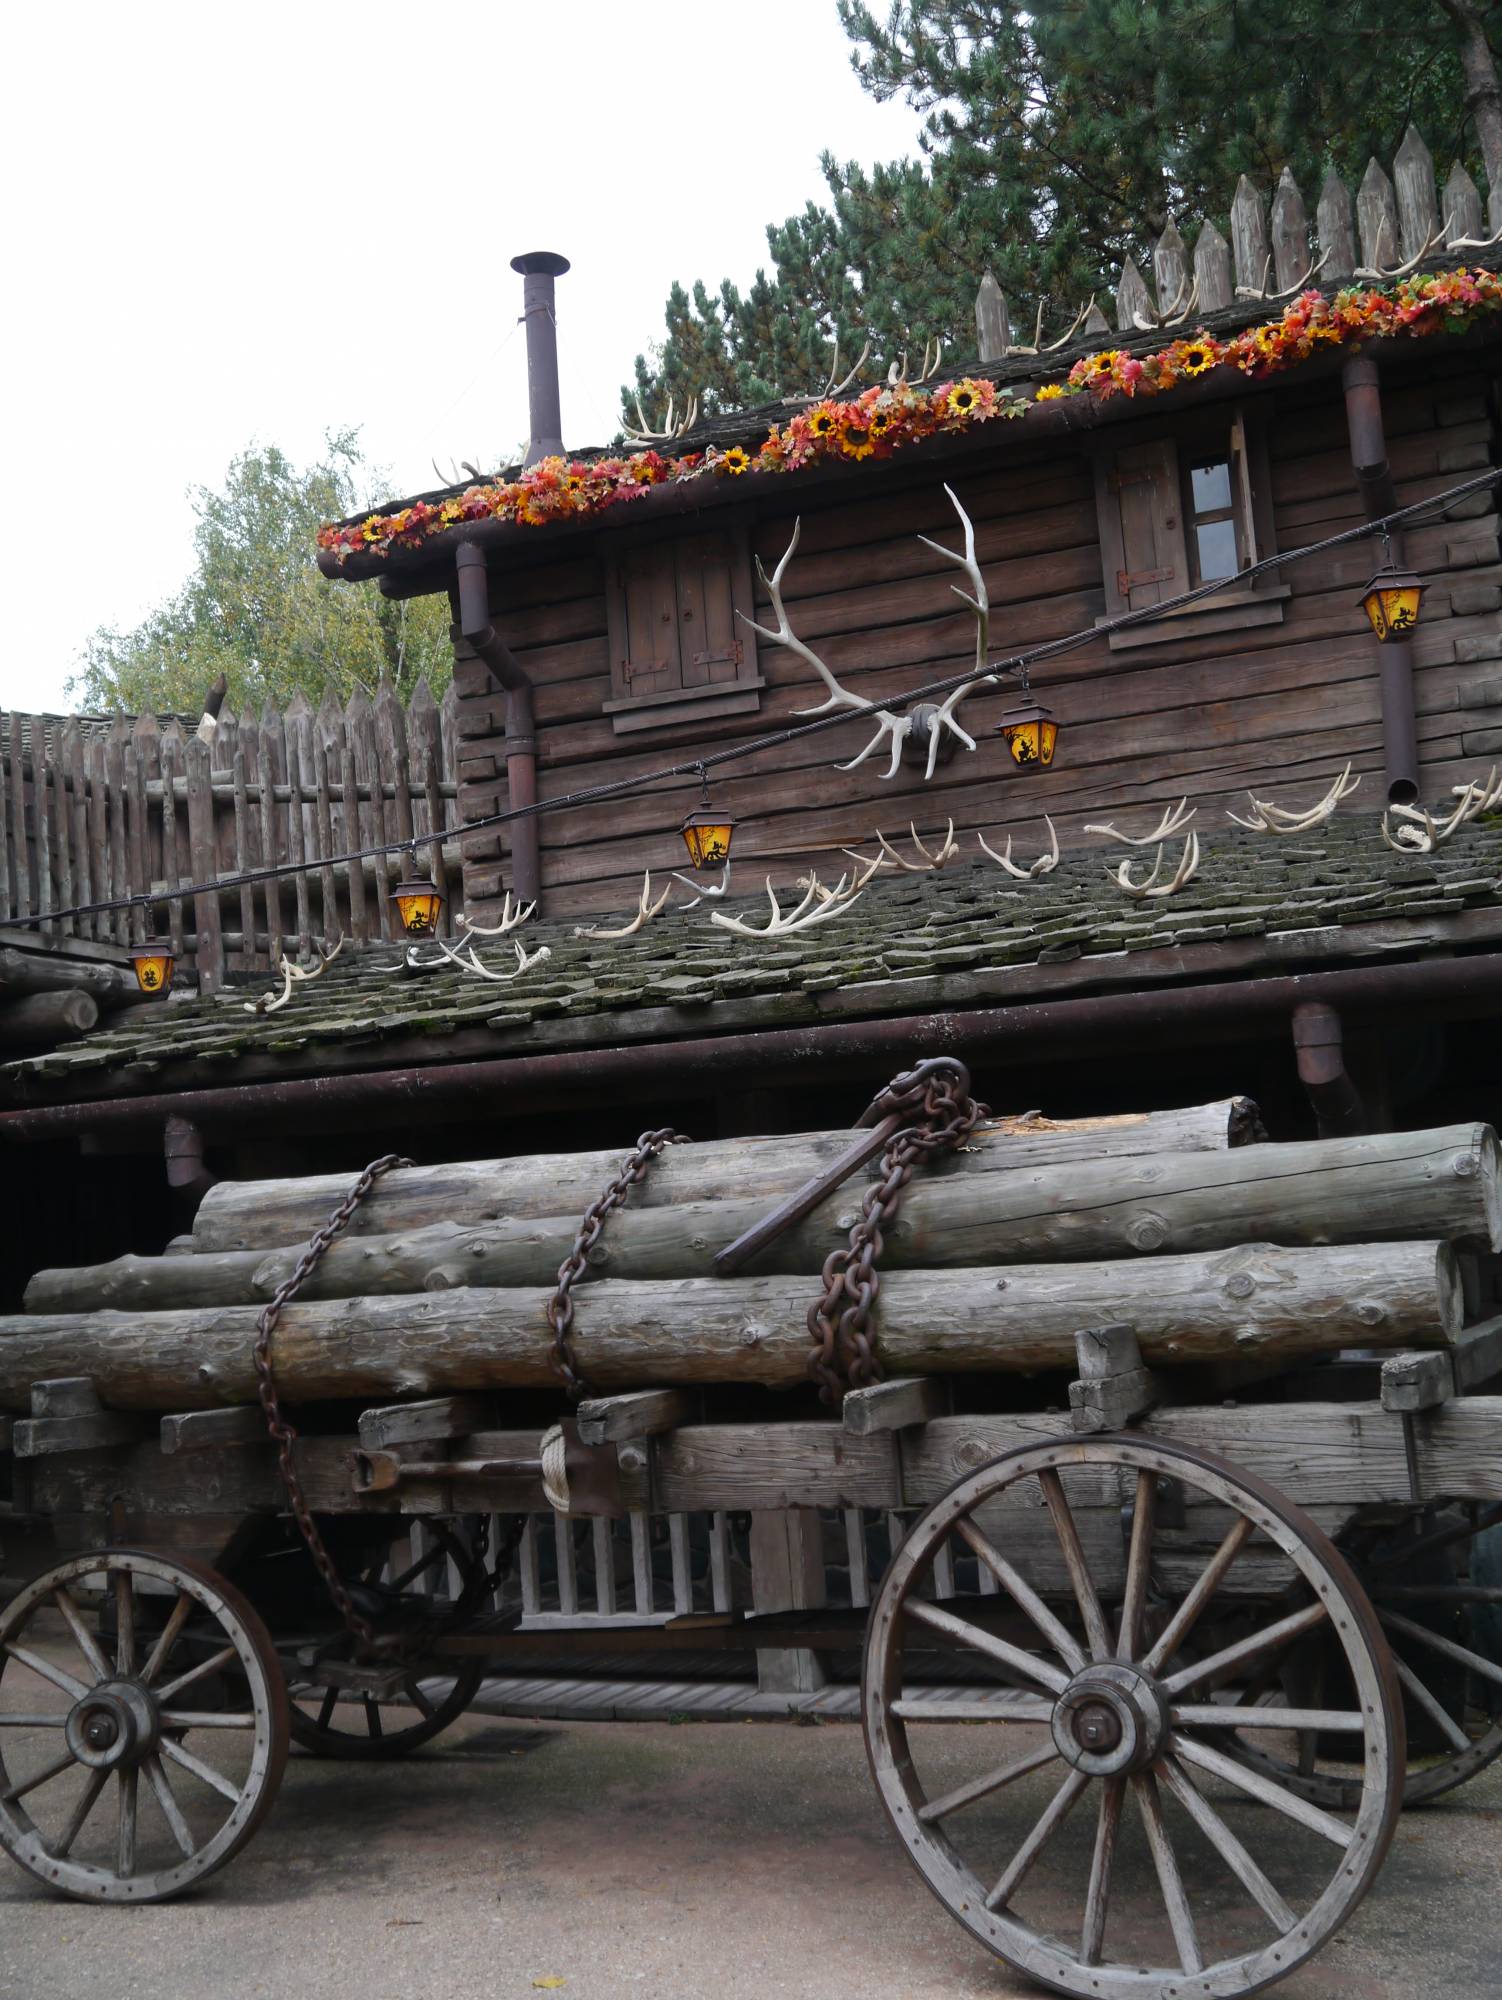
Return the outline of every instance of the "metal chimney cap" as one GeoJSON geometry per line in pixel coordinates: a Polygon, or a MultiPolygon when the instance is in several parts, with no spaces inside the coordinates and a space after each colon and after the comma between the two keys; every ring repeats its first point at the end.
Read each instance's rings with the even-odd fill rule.
{"type": "Polygon", "coordinates": [[[546,251],[536,251],[511,258],[510,267],[522,275],[544,274],[554,276],[562,275],[571,268],[569,260],[560,254],[546,251]]]}

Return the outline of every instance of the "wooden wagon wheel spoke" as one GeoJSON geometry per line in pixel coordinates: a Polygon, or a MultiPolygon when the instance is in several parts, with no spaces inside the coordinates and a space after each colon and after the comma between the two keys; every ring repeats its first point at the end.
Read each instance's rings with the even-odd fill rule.
{"type": "Polygon", "coordinates": [[[334,1716],[338,1700],[338,1689],[330,1686],[326,1691],[320,1704],[317,1725],[320,1730],[326,1730],[334,1716]]]}
{"type": "Polygon", "coordinates": [[[179,1593],[176,1603],[155,1642],[151,1652],[142,1668],[140,1678],[145,1685],[151,1686],[169,1658],[193,1610],[193,1599],[186,1593],[179,1593]]]}
{"type": "Polygon", "coordinates": [[[399,1593],[418,1577],[433,1568],[435,1564],[447,1558],[448,1551],[442,1542],[436,1542],[397,1577],[383,1587],[393,1593],[399,1593]]]}
{"type": "Polygon", "coordinates": [[[1049,1743],[985,1774],[925,1805],[917,1816],[923,1824],[933,1824],[974,1803],[1046,1764],[1057,1760],[1059,1752],[1053,1744],[1049,1743]]]}
{"type": "Polygon", "coordinates": [[[430,1700],[416,1676],[410,1676],[404,1683],[405,1689],[413,1705],[417,1707],[426,1718],[433,1718],[437,1713],[437,1705],[430,1700]]]}
{"type": "Polygon", "coordinates": [[[1143,1661],[1144,1671],[1157,1672],[1177,1653],[1254,1530],[1254,1524],[1243,1516],[1235,1522],[1212,1557],[1143,1661]]]}
{"type": "Polygon", "coordinates": [[[972,1522],[962,1521],[956,1524],[956,1532],[1010,1594],[1020,1608],[1072,1670],[1082,1668],[1085,1656],[1071,1634],[1019,1572],[972,1522]]]}
{"type": "Polygon", "coordinates": [[[1108,1659],[1112,1649],[1099,1599],[1092,1580],[1073,1516],[1058,1471],[1049,1468],[1038,1475],[1040,1487],[1056,1533],[1084,1624],[1088,1643],[1094,1659],[1108,1659]]]}
{"type": "Polygon", "coordinates": [[[174,1895],[224,1864],[253,1833],[276,1791],[289,1742],[285,1687],[273,1646],[256,1613],[226,1581],[187,1559],[113,1548],[70,1559],[31,1585],[0,1613],[0,1675],[12,1664],[39,1673],[70,1702],[63,1712],[44,1716],[7,1704],[0,1716],[0,1847],[45,1883],[83,1901],[150,1902],[174,1895]],[[23,1642],[33,1620],[55,1613],[89,1668],[88,1686],[23,1642]],[[190,1630],[206,1657],[160,1689],[155,1684],[175,1647],[190,1630]],[[196,1802],[195,1833],[166,1773],[171,1765],[191,1775],[211,1796],[196,1802]],[[229,1693],[214,1709],[171,1704],[211,1675],[221,1676],[229,1693]],[[37,1763],[32,1729],[60,1727],[64,1754],[37,1763]],[[162,1628],[148,1644],[144,1614],[156,1599],[172,1604],[162,1628]],[[49,1782],[77,1766],[77,1789],[51,1797],[49,1782]],[[84,1606],[95,1604],[114,1629],[91,1627],[84,1606]],[[180,1739],[192,1732],[218,1761],[188,1749],[180,1739]],[[142,1797],[150,1795],[160,1812],[142,1814],[142,1797]]]}
{"type": "Polygon", "coordinates": [[[1096,1836],[1094,1843],[1081,1939],[1080,1962],[1086,1966],[1098,1965],[1103,1944],[1109,1900],[1109,1884],[1125,1789],[1125,1779],[1113,1776],[1102,1785],[1096,1836]]]}
{"type": "Polygon", "coordinates": [[[1215,1808],[1209,1803],[1174,1756],[1166,1756],[1157,1768],[1159,1777],[1244,1888],[1263,1911],[1280,1935],[1295,1928],[1299,1918],[1215,1808]]]}
{"type": "Polygon", "coordinates": [[[1457,1751],[1466,1752],[1471,1748],[1471,1737],[1402,1658],[1394,1654],[1394,1664],[1399,1678],[1408,1693],[1457,1751]]]}
{"type": "Polygon", "coordinates": [[[1253,1477],[1193,1448],[1122,1434],[1026,1446],[967,1476],[916,1519],[889,1564],[871,1609],[861,1695],[867,1745],[879,1794],[912,1860],[958,1921],[1022,1974],[1080,2000],[1249,1995],[1295,1969],[1343,1925],[1378,1869],[1402,1802],[1402,1692],[1376,1617],[1350,1569],[1310,1518],[1253,1477]],[[1314,1747],[1327,1736],[1352,1748],[1360,1779],[1341,1817],[1230,1753],[1246,1737],[1272,1745],[1289,1734],[1314,1747]],[[1148,1619],[1165,1487],[1191,1492],[1201,1518],[1231,1515],[1160,1632],[1148,1619]],[[943,1558],[955,1539],[974,1552],[1009,1601],[999,1636],[996,1597],[972,1610],[955,1604],[943,1558]],[[933,1634],[996,1663],[1007,1686],[976,1689],[934,1685],[933,1634]],[[1306,1669],[1266,1671],[1309,1633],[1343,1665],[1330,1700],[1306,1669]],[[1188,1862],[1179,1813],[1231,1878],[1224,1893],[1188,1862]],[[1019,1738],[917,1725],[991,1721],[1033,1733],[1019,1738]],[[977,1523],[1041,1491],[1044,1510],[1013,1507],[995,1542],[977,1523]],[[1115,1531],[1120,1491],[1135,1495],[1123,1565],[1115,1531]],[[1228,1575],[1254,1533],[1278,1560],[1264,1560],[1228,1575]],[[1228,1785],[1232,1798],[1212,1805],[1201,1787],[1228,1785]],[[1302,1701],[1279,1688],[1279,1678],[1318,1697],[1302,1701]],[[1120,1908],[1149,1884],[1142,1908],[1120,1908]],[[1204,1658],[1184,1657],[1191,1631],[1204,1658]]]}
{"type": "Polygon", "coordinates": [[[1171,1740],[1174,1752],[1183,1761],[1197,1765],[1344,1850],[1351,1844],[1351,1830],[1341,1821],[1257,1772],[1189,1736],[1176,1733],[1171,1740]]]}
{"type": "Polygon", "coordinates": [[[915,1599],[906,1604],[908,1617],[934,1629],[1057,1693],[1068,1685],[1068,1675],[1003,1639],[926,1601],[915,1599]]]}
{"type": "Polygon", "coordinates": [[[178,1805],[165,1769],[159,1757],[153,1755],[144,1761],[143,1768],[158,1805],[184,1857],[192,1858],[196,1851],[196,1846],[189,1828],[178,1805]]]}
{"type": "Polygon", "coordinates": [[[378,1739],[384,1734],[379,1704],[367,1696],[363,1704],[368,1732],[372,1738],[378,1739]]]}
{"type": "Polygon", "coordinates": [[[1007,1904],[1040,1856],[1059,1827],[1087,1788],[1089,1781],[1085,1774],[1074,1770],[1058,1789],[985,1899],[986,1908],[995,1910],[1007,1904]]]}
{"type": "Polygon", "coordinates": [[[1378,1607],[1378,1616],[1386,1629],[1401,1633],[1478,1675],[1498,1685],[1502,1685],[1502,1665],[1490,1660],[1470,1649],[1400,1614],[1378,1607]]]}
{"type": "Polygon", "coordinates": [[[1155,1778],[1151,1770],[1132,1774],[1130,1781],[1146,1835],[1182,1968],[1187,1974],[1203,1970],[1204,1961],[1182,1877],[1163,1816],[1155,1778]]]}
{"type": "Polygon", "coordinates": [[[1329,1616],[1325,1606],[1317,1602],[1280,1620],[1193,1663],[1162,1681],[1164,1693],[1173,1696],[1209,1677],[1284,1646],[1302,1633],[1323,1622],[1329,1616]]]}
{"type": "Polygon", "coordinates": [[[52,1593],[52,1601],[67,1625],[77,1646],[97,1681],[108,1680],[111,1670],[93,1637],[84,1623],[75,1601],[66,1587],[61,1586],[52,1593]]]}

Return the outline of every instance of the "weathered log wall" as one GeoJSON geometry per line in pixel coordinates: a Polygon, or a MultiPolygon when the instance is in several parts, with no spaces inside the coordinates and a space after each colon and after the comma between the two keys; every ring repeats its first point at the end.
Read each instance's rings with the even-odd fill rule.
{"type": "MultiPolygon", "coordinates": [[[[942,767],[931,784],[906,765],[890,784],[834,771],[870,734],[860,722],[727,768],[716,780],[716,801],[741,816],[736,863],[746,884],[772,865],[782,880],[871,832],[943,824],[998,833],[1052,813],[1065,843],[1081,843],[1083,822],[1115,811],[1152,809],[1188,791],[1214,820],[1250,784],[1286,799],[1320,788],[1348,758],[1371,782],[1383,769],[1376,654],[1356,601],[1373,565],[1367,545],[1282,572],[1292,592],[1283,622],[1120,654],[1099,640],[1042,671],[1043,691],[1066,725],[1057,765],[1019,781],[994,737],[942,767]]],[[[855,694],[873,699],[963,666],[973,654],[973,623],[952,597],[953,570],[919,544],[917,533],[953,537],[954,521],[935,472],[904,488],[891,467],[867,500],[798,497],[754,526],[754,548],[770,563],[781,554],[800,506],[804,532],[784,588],[794,624],[855,694]]],[[[759,713],[616,738],[602,704],[611,696],[600,541],[574,540],[548,561],[531,553],[494,577],[493,616],[537,683],[542,797],[629,775],[787,723],[817,695],[805,666],[784,650],[762,645],[758,664],[768,683],[759,713]]],[[[974,521],[992,603],[992,643],[1015,648],[1089,627],[1106,608],[1090,460],[1053,444],[998,471],[967,470],[957,488],[974,521]]],[[[1431,585],[1414,643],[1425,790],[1434,797],[1502,745],[1482,663],[1497,658],[1498,528],[1494,499],[1476,495],[1451,519],[1412,530],[1407,553],[1431,585]]],[[[1496,458],[1487,363],[1451,356],[1440,369],[1398,353],[1385,364],[1384,413],[1399,497],[1404,503],[1439,490],[1496,458]]],[[[643,870],[681,866],[680,795],[659,788],[542,821],[543,877],[550,912],[629,904],[643,870]]],[[[1338,377],[1317,383],[1291,381],[1257,400],[1270,414],[1271,483],[1277,545],[1286,550],[1361,521],[1338,377]]],[[[460,811],[468,819],[506,804],[500,699],[474,663],[460,666],[460,811]]],[[[475,917],[488,922],[498,835],[471,837],[469,883],[475,917]]],[[[1167,404],[1112,433],[1113,447],[1174,427],[1167,404]]],[[[995,700],[975,699],[972,724],[992,721],[995,700]]]]}
{"type": "MultiPolygon", "coordinates": [[[[1438,1239],[1502,1251],[1502,1205],[1497,1138],[1490,1127],[1473,1124],[1425,1132],[1198,1153],[1167,1153],[979,1172],[965,1155],[943,1180],[919,1180],[907,1190],[896,1222],[883,1233],[885,1267],[957,1268],[1020,1261],[1056,1262],[1226,1248],[1249,1240],[1287,1245],[1438,1239]]],[[[573,1248],[579,1219],[575,1214],[474,1223],[440,1222],[404,1233],[335,1242],[312,1273],[300,1296],[322,1298],[548,1284],[573,1248]]],[[[123,1259],[99,1267],[39,1271],[26,1289],[26,1310],[42,1314],[129,1307],[139,1311],[265,1301],[291,1276],[304,1251],[298,1246],[123,1259]]],[[[762,1220],[770,1198],[766,1194],[625,1209],[590,1256],[593,1275],[633,1280],[707,1276],[713,1254],[762,1220]]],[[[859,1189],[847,1185],[758,1254],[752,1270],[813,1273],[846,1238],[859,1209],[859,1189]]]]}

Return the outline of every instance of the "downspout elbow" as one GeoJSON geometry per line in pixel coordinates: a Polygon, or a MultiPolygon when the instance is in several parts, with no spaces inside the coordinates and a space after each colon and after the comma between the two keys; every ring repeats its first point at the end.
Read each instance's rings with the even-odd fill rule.
{"type": "Polygon", "coordinates": [[[1315,1114],[1320,1138],[1358,1135],[1367,1129],[1366,1110],[1360,1093],[1345,1067],[1341,1019],[1336,1010],[1323,1002],[1306,1002],[1295,1007],[1291,1021],[1298,1073],[1315,1114]]]}
{"type": "Polygon", "coordinates": [[[461,635],[507,693],[525,690],[530,700],[531,683],[525,669],[498,632],[490,618],[488,580],[483,551],[472,542],[459,545],[455,555],[461,635]]]}

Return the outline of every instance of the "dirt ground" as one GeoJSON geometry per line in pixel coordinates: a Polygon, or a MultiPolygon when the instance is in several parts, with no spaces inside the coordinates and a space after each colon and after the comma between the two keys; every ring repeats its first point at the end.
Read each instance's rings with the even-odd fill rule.
{"type": "MultiPolygon", "coordinates": [[[[993,2000],[1034,1991],[981,1951],[929,1896],[886,1826],[869,1785],[859,1731],[850,1725],[530,1724],[473,1715],[403,1764],[337,1765],[294,1754],[273,1813],[250,1845],[219,1875],[181,1903],[119,1911],[59,1901],[15,1867],[0,1865],[0,1994],[7,2000],[177,2000],[496,2000],[556,1989],[568,2000],[707,2000],[993,2000]]],[[[1502,1770],[1491,1770],[1452,1798],[1405,1818],[1383,1875],[1342,1936],[1276,1991],[1287,2000],[1493,2000],[1502,1988],[1502,1770]]]]}

